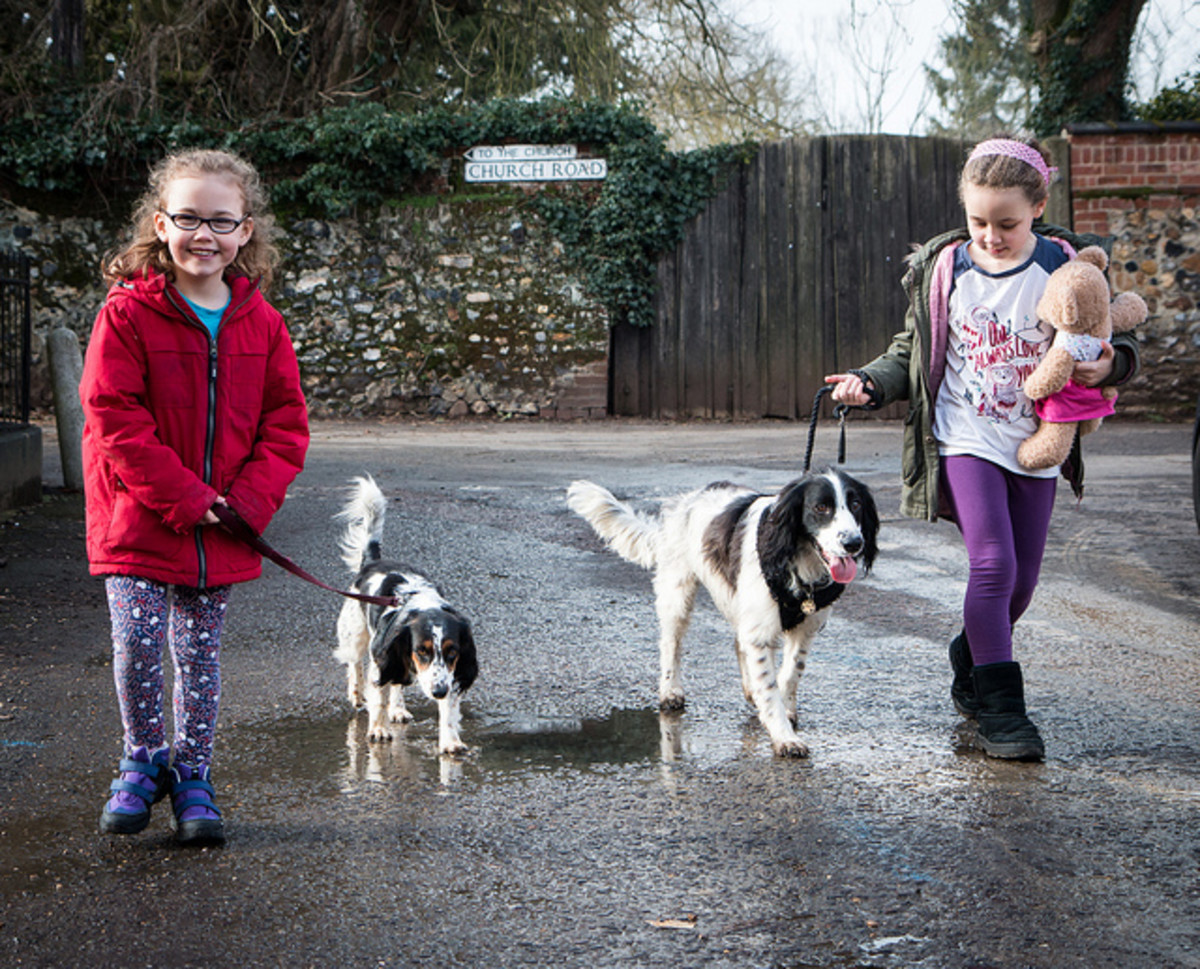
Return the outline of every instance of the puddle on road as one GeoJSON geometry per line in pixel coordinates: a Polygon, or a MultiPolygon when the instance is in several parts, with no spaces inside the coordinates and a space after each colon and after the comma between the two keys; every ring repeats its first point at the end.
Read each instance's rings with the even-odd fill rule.
{"type": "Polygon", "coordinates": [[[614,709],[605,718],[548,718],[524,715],[483,724],[478,734],[480,767],[492,773],[516,773],[564,768],[582,769],[651,763],[661,759],[659,715],[650,709],[614,709]]]}
{"type": "MultiPolygon", "coordinates": [[[[432,705],[416,704],[414,723],[396,726],[396,738],[390,743],[369,742],[365,711],[352,716],[326,711],[309,718],[289,717],[252,727],[257,749],[274,751],[272,769],[292,780],[335,784],[344,795],[362,790],[364,783],[407,783],[423,787],[504,784],[557,772],[598,773],[641,768],[660,774],[677,765],[704,770],[747,759],[774,761],[767,736],[752,713],[705,709],[701,703],[682,714],[663,715],[653,708],[611,709],[606,716],[596,718],[466,710],[462,733],[471,750],[462,758],[441,757],[437,752],[437,711],[432,705]]],[[[898,787],[916,797],[947,793],[979,782],[980,767],[957,755],[949,733],[932,731],[916,736],[903,730],[840,729],[828,724],[800,729],[812,752],[810,759],[794,764],[821,785],[823,776],[851,776],[860,784],[898,787]]],[[[256,772],[262,765],[225,762],[230,773],[256,772]]],[[[246,749],[232,737],[225,750],[246,749]]]]}
{"type": "Polygon", "coordinates": [[[465,720],[463,735],[471,750],[462,758],[442,757],[436,752],[437,728],[436,712],[397,728],[397,736],[390,744],[367,741],[367,719],[364,713],[341,725],[346,760],[340,776],[343,793],[352,791],[363,782],[386,782],[398,779],[434,781],[448,787],[462,781],[481,784],[502,783],[536,774],[564,770],[580,772],[627,766],[650,765],[661,759],[659,717],[653,710],[613,710],[608,717],[591,719],[525,717],[509,720],[479,716],[465,720]]]}
{"type": "MultiPolygon", "coordinates": [[[[365,782],[407,781],[421,784],[504,783],[554,771],[596,771],[639,766],[654,768],[680,761],[712,765],[748,755],[770,756],[768,741],[753,718],[696,715],[664,715],[653,709],[611,709],[607,716],[596,718],[464,711],[463,736],[471,751],[462,758],[440,757],[437,752],[437,713],[433,705],[414,705],[415,722],[395,726],[396,736],[391,743],[368,742],[366,712],[349,717],[325,712],[310,718],[294,717],[232,728],[231,735],[248,730],[256,737],[255,749],[273,750],[273,770],[297,780],[319,782],[335,779],[342,792],[350,792],[365,782]]],[[[234,773],[258,770],[258,764],[226,762],[225,770],[234,773]]],[[[237,737],[230,737],[225,750],[245,749],[237,737]]]]}

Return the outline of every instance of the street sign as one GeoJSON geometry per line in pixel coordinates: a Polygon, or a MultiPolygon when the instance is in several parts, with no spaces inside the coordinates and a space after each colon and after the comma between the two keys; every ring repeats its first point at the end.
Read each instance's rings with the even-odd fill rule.
{"type": "Polygon", "coordinates": [[[471,147],[463,155],[469,161],[487,161],[541,159],[555,159],[576,158],[578,148],[574,145],[508,145],[490,146],[484,145],[471,147]]]}
{"type": "Polygon", "coordinates": [[[607,161],[601,158],[559,159],[530,159],[519,161],[467,161],[465,168],[465,181],[470,182],[515,182],[593,180],[604,180],[607,175],[607,161]]]}
{"type": "Polygon", "coordinates": [[[465,181],[470,182],[521,182],[544,181],[600,180],[607,177],[607,161],[602,158],[578,158],[575,145],[500,145],[496,146],[474,146],[465,152],[465,181]]]}

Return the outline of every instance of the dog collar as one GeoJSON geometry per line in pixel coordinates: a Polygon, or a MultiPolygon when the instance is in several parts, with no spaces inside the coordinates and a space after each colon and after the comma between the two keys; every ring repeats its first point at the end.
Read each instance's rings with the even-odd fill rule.
{"type": "Polygon", "coordinates": [[[835,602],[846,588],[844,584],[833,582],[820,586],[805,583],[801,584],[799,593],[780,583],[769,583],[768,587],[779,609],[782,628],[786,631],[798,626],[807,617],[835,602]]]}

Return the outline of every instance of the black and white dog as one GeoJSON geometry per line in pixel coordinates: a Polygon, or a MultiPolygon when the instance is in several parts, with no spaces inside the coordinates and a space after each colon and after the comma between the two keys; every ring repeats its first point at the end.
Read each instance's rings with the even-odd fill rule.
{"type": "Polygon", "coordinates": [[[733,483],[719,482],[667,501],[658,517],[641,514],[595,483],[575,480],[567,491],[568,506],[590,523],[600,537],[623,558],[654,571],[653,584],[660,627],[659,707],[666,711],[683,709],[684,699],[680,675],[681,643],[691,615],[698,586],[702,584],[733,628],[744,694],[753,704],[778,756],[803,757],[809,752],[795,731],[796,691],[812,640],[825,624],[833,604],[856,575],[860,563],[868,571],[877,553],[878,513],[867,486],[835,469],[795,479],[777,494],[761,494],[733,483]]]}
{"type": "Polygon", "coordinates": [[[387,501],[371,476],[353,479],[350,499],[337,517],[347,522],[340,542],[343,560],[356,576],[350,588],[355,592],[396,598],[393,607],[346,599],[338,619],[335,658],[347,666],[349,700],[356,709],[366,703],[369,715],[368,738],[376,742],[393,740],[392,724],[413,720],[404,703],[403,688],[415,681],[439,707],[439,751],[444,754],[461,754],[467,749],[459,737],[460,700],[476,677],[478,669],[470,622],[447,602],[432,581],[414,569],[382,559],[381,544],[387,501]]]}

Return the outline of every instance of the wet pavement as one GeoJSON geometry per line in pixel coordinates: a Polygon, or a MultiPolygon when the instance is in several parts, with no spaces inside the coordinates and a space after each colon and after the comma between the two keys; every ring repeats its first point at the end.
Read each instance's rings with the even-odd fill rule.
{"type": "MultiPolygon", "coordinates": [[[[804,452],[804,427],[787,423],[681,424],[606,421],[583,424],[318,424],[308,465],[266,537],[323,578],[345,582],[333,519],[350,476],[370,471],[391,499],[384,552],[422,566],[475,622],[482,674],[465,701],[465,759],[438,758],[434,704],[409,692],[416,719],[392,745],[367,743],[365,715],[351,712],[331,649],[339,601],[266,563],[262,580],[236,589],[224,640],[222,716],[214,772],[229,836],[223,849],[185,850],[173,845],[165,803],[145,833],[124,839],[94,833],[120,745],[102,585],[85,574],[81,499],[59,492],[0,524],[0,966],[926,967],[930,969],[1162,969],[1200,966],[1200,575],[1200,540],[1190,503],[1190,427],[1111,422],[1088,442],[1088,494],[1080,505],[1061,487],[1040,589],[1015,638],[1031,709],[1048,745],[1045,765],[1009,765],[958,750],[945,655],[966,581],[965,556],[954,528],[898,518],[898,424],[851,424],[846,468],[873,486],[884,520],[877,566],[840,600],[799,686],[800,733],[813,752],[806,762],[777,759],[740,691],[729,629],[704,598],[685,642],[686,711],[670,718],[656,712],[656,629],[648,574],[605,551],[562,501],[568,481],[587,476],[642,504],[720,478],[772,489],[795,477],[804,452]]],[[[831,459],[835,432],[823,425],[815,461],[831,459]]],[[[55,444],[47,439],[47,484],[54,484],[55,444]]]]}

